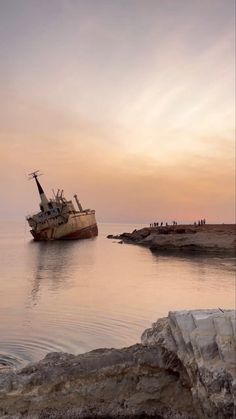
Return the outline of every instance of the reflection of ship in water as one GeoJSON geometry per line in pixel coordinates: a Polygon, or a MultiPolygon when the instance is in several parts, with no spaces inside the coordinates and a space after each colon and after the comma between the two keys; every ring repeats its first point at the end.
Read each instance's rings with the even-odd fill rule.
{"type": "MultiPolygon", "coordinates": [[[[32,241],[28,243],[29,249],[29,263],[31,266],[32,275],[30,279],[31,283],[31,290],[28,296],[28,304],[31,306],[35,306],[38,304],[42,290],[45,285],[49,292],[55,293],[62,289],[67,289],[71,287],[75,277],[74,270],[78,270],[78,264],[86,264],[87,269],[93,266],[94,260],[93,246],[94,242],[80,241],[70,241],[66,242],[56,241],[44,243],[40,242],[36,243],[32,241]]],[[[85,281],[85,278],[78,278],[79,281],[85,281]]]]}
{"type": "Polygon", "coordinates": [[[32,267],[33,278],[32,279],[32,288],[29,296],[32,304],[37,306],[40,295],[40,288],[43,283],[46,283],[51,290],[56,292],[61,287],[69,287],[68,280],[69,276],[69,269],[70,263],[73,258],[73,248],[76,243],[74,242],[69,242],[63,243],[59,241],[51,243],[37,243],[30,242],[28,246],[31,246],[31,263],[35,263],[32,267]]]}
{"type": "Polygon", "coordinates": [[[58,190],[53,199],[48,200],[41,185],[38,180],[39,173],[37,171],[30,174],[30,177],[35,179],[40,197],[40,212],[33,215],[28,216],[27,220],[31,228],[30,231],[35,241],[43,240],[43,241],[63,239],[63,240],[80,239],[90,238],[98,235],[98,230],[94,210],[87,209],[83,209],[78,199],[77,195],[73,195],[78,206],[78,210],[76,210],[71,200],[67,201],[63,195],[63,191],[58,190]]]}

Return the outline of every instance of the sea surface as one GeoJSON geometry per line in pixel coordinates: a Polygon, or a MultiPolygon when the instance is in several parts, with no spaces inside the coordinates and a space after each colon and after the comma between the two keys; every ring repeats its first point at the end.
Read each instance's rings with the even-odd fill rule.
{"type": "Polygon", "coordinates": [[[124,347],[138,342],[143,331],[159,318],[167,315],[169,310],[204,308],[235,308],[235,259],[227,257],[186,257],[155,255],[148,249],[139,246],[123,244],[107,239],[106,235],[132,231],[143,226],[135,224],[99,224],[99,234],[97,238],[81,241],[33,242],[26,226],[22,222],[0,222],[0,363],[19,367],[42,358],[50,351],[64,351],[77,354],[100,347],[124,347]]]}

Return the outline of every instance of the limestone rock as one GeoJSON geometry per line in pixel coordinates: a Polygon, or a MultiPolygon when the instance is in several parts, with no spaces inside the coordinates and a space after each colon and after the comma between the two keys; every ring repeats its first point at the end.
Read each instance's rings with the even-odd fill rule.
{"type": "Polygon", "coordinates": [[[163,331],[157,331],[160,326],[160,321],[154,324],[152,328],[144,332],[142,336],[142,342],[146,345],[161,345],[163,332],[165,336],[163,342],[166,348],[176,354],[181,363],[181,367],[185,370],[192,394],[196,412],[199,418],[203,417],[222,418],[233,418],[234,411],[233,402],[233,396],[235,396],[236,364],[236,354],[235,325],[235,310],[225,310],[223,311],[219,310],[198,310],[190,311],[170,312],[163,331]]]}
{"type": "Polygon", "coordinates": [[[191,419],[214,418],[218,419],[233,418],[233,394],[236,390],[235,359],[235,311],[205,310],[196,310],[192,311],[170,312],[167,318],[160,319],[149,329],[144,332],[141,339],[143,343],[120,349],[99,349],[78,356],[62,353],[50,353],[41,361],[27,366],[19,371],[3,370],[0,375],[0,417],[6,419],[30,418],[34,419],[53,418],[122,418],[191,419]]]}

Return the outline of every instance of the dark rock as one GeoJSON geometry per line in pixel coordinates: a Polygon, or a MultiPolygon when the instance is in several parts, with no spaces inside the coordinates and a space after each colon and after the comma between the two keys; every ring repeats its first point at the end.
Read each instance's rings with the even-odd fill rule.
{"type": "Polygon", "coordinates": [[[107,237],[108,239],[112,239],[119,240],[120,239],[120,235],[108,235],[107,237]]]}
{"type": "Polygon", "coordinates": [[[186,229],[182,228],[177,228],[175,231],[176,234],[182,234],[186,233],[186,229]]]}

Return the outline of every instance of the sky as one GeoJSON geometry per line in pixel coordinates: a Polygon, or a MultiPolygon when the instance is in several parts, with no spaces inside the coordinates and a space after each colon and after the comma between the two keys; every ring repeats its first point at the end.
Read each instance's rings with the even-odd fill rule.
{"type": "Polygon", "coordinates": [[[0,219],[24,219],[25,215],[38,210],[39,197],[34,182],[28,182],[27,174],[38,169],[44,174],[40,180],[49,198],[52,194],[52,189],[63,188],[68,199],[76,192],[85,208],[94,208],[99,222],[147,223],[157,221],[191,222],[205,217],[209,223],[235,222],[235,172],[235,7],[234,0],[0,0],[0,190],[1,194],[0,219]]]}

